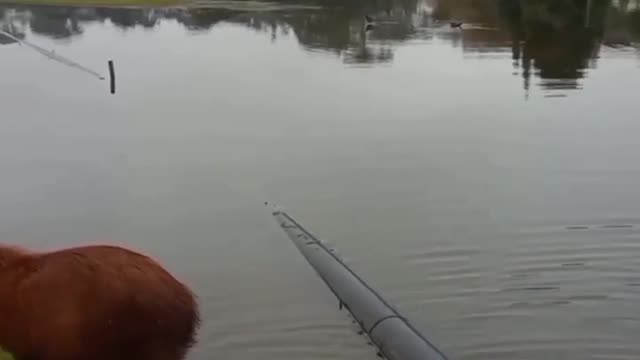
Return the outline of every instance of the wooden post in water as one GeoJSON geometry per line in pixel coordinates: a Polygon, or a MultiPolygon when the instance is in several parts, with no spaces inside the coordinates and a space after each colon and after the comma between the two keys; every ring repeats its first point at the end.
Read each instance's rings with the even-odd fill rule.
{"type": "Polygon", "coordinates": [[[108,62],[110,77],[110,90],[111,94],[115,94],[115,73],[113,60],[109,60],[108,62]]]}

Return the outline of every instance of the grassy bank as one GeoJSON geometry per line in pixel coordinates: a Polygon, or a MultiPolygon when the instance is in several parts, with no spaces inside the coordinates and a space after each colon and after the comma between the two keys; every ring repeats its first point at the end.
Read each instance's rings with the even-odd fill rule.
{"type": "Polygon", "coordinates": [[[4,351],[0,348],[0,360],[15,360],[11,354],[4,351]]]}
{"type": "MultiPolygon", "coordinates": [[[[97,6],[120,7],[125,7],[134,6],[138,7],[151,6],[170,6],[187,5],[189,2],[182,0],[14,0],[6,1],[0,0],[0,4],[22,5],[53,5],[76,6],[97,6]]],[[[6,360],[2,358],[0,353],[0,360],[6,360]]]]}

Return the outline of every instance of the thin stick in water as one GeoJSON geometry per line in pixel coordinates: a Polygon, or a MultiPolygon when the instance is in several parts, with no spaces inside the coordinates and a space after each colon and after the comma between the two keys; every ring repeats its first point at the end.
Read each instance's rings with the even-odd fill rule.
{"type": "Polygon", "coordinates": [[[109,60],[108,62],[110,78],[110,90],[111,94],[115,94],[115,73],[113,60],[109,60]]]}

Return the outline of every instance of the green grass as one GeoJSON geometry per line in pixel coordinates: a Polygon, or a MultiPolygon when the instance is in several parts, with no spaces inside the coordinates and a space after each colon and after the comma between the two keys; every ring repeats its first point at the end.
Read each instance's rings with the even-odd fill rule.
{"type": "MultiPolygon", "coordinates": [[[[112,7],[131,6],[169,6],[184,5],[188,3],[183,0],[0,0],[0,4],[4,3],[32,5],[55,5],[78,6],[108,6],[112,7]]],[[[0,356],[0,360],[6,360],[1,355],[0,356]]]]}
{"type": "Polygon", "coordinates": [[[0,360],[15,360],[15,358],[9,353],[4,351],[0,348],[0,360]]]}

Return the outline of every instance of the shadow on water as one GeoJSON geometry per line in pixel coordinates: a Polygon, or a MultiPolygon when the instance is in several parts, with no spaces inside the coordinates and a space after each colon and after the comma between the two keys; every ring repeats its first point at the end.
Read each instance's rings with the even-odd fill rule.
{"type": "MultiPolygon", "coordinates": [[[[219,24],[239,24],[258,31],[270,33],[273,40],[280,36],[293,34],[306,50],[332,52],[344,63],[354,65],[388,64],[393,61],[395,48],[408,41],[443,40],[454,46],[460,46],[465,55],[481,57],[485,54],[511,53],[515,73],[522,77],[525,91],[529,89],[534,76],[540,78],[540,86],[546,90],[560,90],[581,89],[580,81],[588,70],[596,67],[600,51],[604,47],[637,51],[640,38],[640,3],[636,0],[475,0],[389,0],[344,2],[335,0],[258,2],[232,1],[223,2],[194,0],[186,6],[175,8],[125,8],[0,5],[0,29],[22,39],[29,32],[57,39],[72,39],[83,34],[83,25],[108,21],[122,30],[138,27],[152,29],[165,20],[177,21],[190,31],[209,31],[219,24]],[[368,14],[375,19],[375,24],[367,27],[363,17],[368,14]],[[465,23],[460,29],[449,26],[453,20],[465,23]]],[[[11,39],[0,35],[0,44],[12,43],[11,39]]]]}

